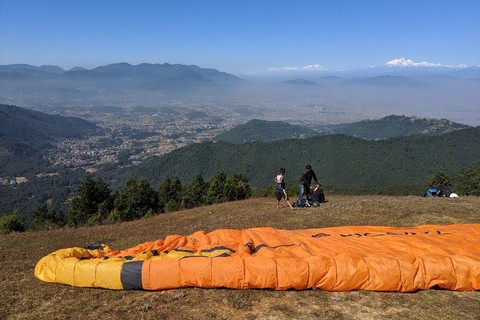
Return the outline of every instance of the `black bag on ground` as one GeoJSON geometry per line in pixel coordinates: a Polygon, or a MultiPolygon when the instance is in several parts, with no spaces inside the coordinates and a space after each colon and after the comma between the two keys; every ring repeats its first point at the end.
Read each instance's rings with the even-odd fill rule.
{"type": "Polygon", "coordinates": [[[326,203],[326,201],[324,193],[321,187],[317,187],[319,188],[316,188],[311,197],[311,201],[316,202],[322,203],[326,203]]]}
{"type": "Polygon", "coordinates": [[[450,197],[451,192],[452,193],[450,189],[444,186],[439,186],[441,187],[437,188],[438,192],[437,195],[440,196],[446,197],[450,197]]]}

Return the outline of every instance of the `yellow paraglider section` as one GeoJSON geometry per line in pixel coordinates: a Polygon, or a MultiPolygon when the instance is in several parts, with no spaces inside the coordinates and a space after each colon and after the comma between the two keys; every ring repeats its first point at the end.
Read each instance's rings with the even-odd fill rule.
{"type": "Polygon", "coordinates": [[[83,287],[97,287],[113,289],[130,289],[159,290],[193,286],[209,288],[223,287],[236,289],[265,288],[280,290],[317,288],[330,291],[366,290],[407,292],[434,287],[451,290],[480,290],[480,224],[442,226],[438,225],[427,225],[409,228],[366,226],[340,227],[289,231],[270,228],[258,228],[242,230],[218,230],[208,233],[200,231],[188,236],[173,235],[157,241],[144,243],[122,251],[115,251],[104,245],[97,245],[86,248],[72,248],[58,250],[40,260],[35,269],[35,276],[41,280],[83,287]]]}

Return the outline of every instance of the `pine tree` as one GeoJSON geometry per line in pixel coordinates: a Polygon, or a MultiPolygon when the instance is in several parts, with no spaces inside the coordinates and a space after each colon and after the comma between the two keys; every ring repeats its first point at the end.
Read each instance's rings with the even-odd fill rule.
{"type": "Polygon", "coordinates": [[[203,205],[205,201],[205,196],[207,191],[207,187],[208,187],[203,178],[199,173],[195,178],[195,180],[190,183],[187,188],[187,191],[184,198],[184,208],[191,208],[203,205]]]}
{"type": "Polygon", "coordinates": [[[245,199],[250,197],[252,192],[247,180],[244,174],[234,174],[226,179],[225,188],[225,196],[228,201],[240,200],[245,199]]]}
{"type": "Polygon", "coordinates": [[[39,205],[33,213],[33,218],[34,222],[33,229],[46,229],[48,230],[64,226],[65,222],[65,218],[63,213],[61,211],[57,212],[52,209],[49,210],[46,204],[39,205]]]}
{"type": "Polygon", "coordinates": [[[160,186],[158,192],[159,204],[158,204],[161,211],[165,210],[166,205],[172,197],[171,194],[173,189],[173,185],[171,180],[169,176],[167,176],[163,183],[160,186]]]}
{"type": "Polygon", "coordinates": [[[164,182],[160,185],[158,193],[159,195],[159,209],[163,211],[173,211],[181,209],[182,196],[183,192],[183,186],[177,175],[173,183],[168,175],[164,182]]]}
{"type": "Polygon", "coordinates": [[[158,194],[152,186],[149,183],[146,178],[142,178],[138,183],[135,180],[131,179],[127,182],[126,188],[121,191],[119,195],[115,200],[115,208],[109,216],[110,219],[116,221],[124,221],[137,219],[145,216],[146,215],[152,215],[158,213],[158,194]]]}
{"type": "Polygon", "coordinates": [[[207,191],[205,199],[206,204],[219,203],[224,202],[225,200],[225,184],[227,179],[227,175],[222,171],[223,172],[218,172],[217,175],[212,178],[209,183],[209,187],[207,191]]]}
{"type": "Polygon", "coordinates": [[[96,182],[92,179],[88,178],[83,182],[82,182],[78,189],[78,196],[72,199],[71,205],[67,213],[67,220],[69,225],[77,226],[95,222],[100,222],[105,219],[113,208],[113,198],[110,190],[105,182],[99,177],[96,182]]]}

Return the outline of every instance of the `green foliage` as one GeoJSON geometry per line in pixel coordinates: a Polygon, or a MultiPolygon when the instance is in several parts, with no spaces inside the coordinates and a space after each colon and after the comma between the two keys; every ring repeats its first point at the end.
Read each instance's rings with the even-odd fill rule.
{"type": "Polygon", "coordinates": [[[279,121],[268,121],[255,119],[249,121],[215,137],[215,141],[223,141],[238,144],[242,144],[254,141],[271,141],[275,140],[296,138],[303,137],[309,137],[317,135],[319,134],[313,130],[299,126],[279,121]]]}
{"type": "Polygon", "coordinates": [[[99,177],[96,182],[92,179],[88,178],[78,187],[78,196],[72,199],[70,208],[67,213],[67,223],[72,226],[77,226],[82,225],[101,222],[108,216],[113,207],[113,202],[114,200],[110,190],[105,182],[99,177]]]}
{"type": "Polygon", "coordinates": [[[168,175],[164,182],[160,186],[158,191],[159,203],[159,210],[169,211],[173,211],[181,208],[182,200],[183,187],[181,182],[177,176],[173,183],[168,175]]]}
{"type": "Polygon", "coordinates": [[[226,201],[232,201],[245,199],[251,197],[252,191],[248,183],[248,181],[244,174],[234,174],[226,179],[224,190],[226,201]]]}
{"type": "Polygon", "coordinates": [[[451,177],[448,175],[440,171],[439,171],[432,177],[429,183],[430,185],[439,186],[447,186],[445,187],[451,186],[451,177]]]}
{"type": "Polygon", "coordinates": [[[5,215],[0,218],[0,234],[4,234],[14,232],[24,232],[25,230],[25,226],[24,228],[25,223],[23,219],[19,218],[16,212],[15,212],[11,215],[5,215]]]}
{"type": "Polygon", "coordinates": [[[114,202],[115,208],[110,215],[108,219],[115,221],[125,221],[137,219],[143,217],[147,214],[152,215],[158,212],[158,194],[145,178],[142,178],[138,183],[132,179],[127,182],[126,188],[122,190],[114,202]]]}
{"type": "Polygon", "coordinates": [[[79,138],[92,131],[97,129],[96,125],[83,119],[71,117],[65,117],[57,115],[50,115],[43,113],[10,105],[6,105],[0,104],[0,127],[3,134],[8,137],[19,138],[25,141],[30,141],[42,139],[48,140],[51,137],[79,138]]]}
{"type": "Polygon", "coordinates": [[[182,207],[182,202],[179,202],[173,199],[170,199],[166,204],[164,210],[168,212],[180,210],[182,207]]]}
{"type": "MultiPolygon", "coordinates": [[[[86,178],[93,175],[81,170],[71,170],[63,168],[58,168],[54,171],[59,175],[51,176],[38,177],[34,175],[24,175],[29,181],[19,184],[14,187],[10,186],[0,186],[0,199],[2,199],[0,209],[0,216],[4,214],[9,214],[14,210],[18,211],[20,217],[25,218],[26,226],[33,226],[33,211],[40,205],[48,203],[51,208],[58,212],[61,211],[66,213],[70,204],[68,200],[86,178]]],[[[0,158],[0,167],[2,162],[0,158]]],[[[53,171],[46,171],[48,173],[53,171]]]]}
{"type": "Polygon", "coordinates": [[[272,183],[272,173],[277,172],[279,167],[285,167],[291,178],[299,177],[307,164],[311,164],[321,183],[354,189],[369,189],[393,186],[407,186],[423,184],[437,172],[441,171],[449,175],[480,160],[480,127],[455,131],[439,136],[424,136],[416,135],[377,141],[366,140],[342,135],[328,135],[302,139],[296,139],[268,142],[257,142],[240,145],[236,145],[224,142],[194,144],[171,152],[159,158],[155,157],[146,160],[129,172],[129,176],[146,177],[154,184],[158,184],[168,175],[179,175],[179,179],[186,180],[200,172],[205,179],[210,179],[222,170],[228,175],[241,172],[247,177],[252,187],[259,189],[264,188],[272,183]]]}
{"type": "MultiPolygon", "coordinates": [[[[211,203],[242,199],[251,196],[251,189],[248,182],[243,174],[235,174],[228,178],[225,173],[219,172],[212,182],[206,182],[199,173],[192,182],[183,187],[180,180],[177,176],[173,182],[168,176],[159,188],[158,192],[150,185],[145,177],[136,182],[133,178],[128,181],[125,188],[112,194],[106,183],[100,177],[96,181],[88,177],[78,188],[76,197],[72,199],[66,215],[49,207],[45,203],[37,206],[33,213],[33,224],[32,229],[53,229],[65,226],[83,226],[95,224],[101,224],[107,221],[126,221],[155,215],[163,210],[168,211],[174,211],[184,208],[191,208],[207,204],[207,194],[210,194],[211,203]]],[[[17,230],[11,221],[22,221],[22,227],[24,223],[15,213],[15,217],[8,216],[4,217],[5,230],[17,230]]]]}
{"type": "Polygon", "coordinates": [[[226,198],[225,195],[225,186],[227,178],[227,175],[222,171],[220,172],[219,172],[211,179],[209,183],[209,187],[206,194],[205,199],[206,204],[219,203],[224,202],[226,198]]]}
{"type": "Polygon", "coordinates": [[[392,115],[376,120],[366,120],[349,124],[346,125],[338,129],[334,129],[334,133],[349,135],[372,140],[379,139],[386,139],[398,136],[404,136],[417,134],[428,135],[438,135],[462,129],[468,128],[469,126],[443,119],[430,119],[396,115],[392,115]]]}
{"type": "Polygon", "coordinates": [[[471,195],[480,196],[480,163],[477,163],[462,170],[456,173],[453,178],[453,191],[458,194],[465,195],[471,195]]]}
{"type": "Polygon", "coordinates": [[[33,219],[34,223],[33,228],[36,229],[44,229],[48,230],[57,228],[65,225],[65,216],[61,211],[57,212],[52,209],[49,210],[47,204],[42,204],[44,205],[39,205],[33,213],[33,219]]]}
{"type": "Polygon", "coordinates": [[[163,211],[167,203],[172,199],[173,189],[173,185],[171,180],[169,176],[167,176],[163,183],[159,186],[158,193],[159,201],[158,203],[159,209],[163,211]]]}
{"type": "Polygon", "coordinates": [[[193,181],[189,184],[187,186],[183,201],[185,208],[191,208],[200,206],[204,204],[208,186],[203,179],[202,175],[198,174],[193,181]]]}

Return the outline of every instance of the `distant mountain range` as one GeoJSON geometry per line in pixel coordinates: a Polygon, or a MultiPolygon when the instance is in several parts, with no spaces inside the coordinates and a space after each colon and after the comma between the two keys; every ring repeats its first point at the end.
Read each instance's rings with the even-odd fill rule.
{"type": "Polygon", "coordinates": [[[383,64],[382,63],[382,67],[397,68],[397,67],[404,68],[408,68],[415,67],[413,68],[422,67],[430,67],[437,68],[441,67],[452,68],[465,68],[468,66],[466,65],[459,65],[455,66],[449,65],[443,65],[439,63],[432,63],[424,61],[422,62],[416,63],[409,59],[406,59],[402,57],[402,58],[389,61],[383,64]]]}
{"type": "MultiPolygon", "coordinates": [[[[371,68],[342,71],[325,70],[320,66],[315,65],[299,68],[285,68],[292,71],[280,71],[254,75],[245,75],[245,81],[231,74],[212,69],[201,68],[194,65],[144,63],[137,65],[119,63],[102,66],[89,70],[79,67],[67,71],[57,66],[43,66],[37,67],[23,64],[0,66],[0,103],[20,105],[48,111],[57,107],[118,105],[122,107],[155,106],[160,102],[164,104],[173,101],[184,103],[201,103],[224,118],[238,106],[247,104],[253,106],[257,117],[277,111],[283,117],[296,107],[299,120],[304,119],[305,105],[318,106],[315,110],[307,110],[316,113],[311,120],[317,121],[326,117],[326,122],[336,122],[337,118],[348,121],[397,113],[404,113],[421,116],[429,116],[428,110],[432,110],[432,116],[446,118],[474,125],[479,124],[478,99],[480,67],[448,66],[426,62],[417,62],[402,58],[371,68]]],[[[246,116],[241,120],[249,120],[254,116],[246,116]]]]}
{"type": "Polygon", "coordinates": [[[476,78],[480,77],[480,66],[455,65],[445,65],[438,63],[433,63],[424,61],[420,62],[415,62],[410,59],[403,58],[391,60],[379,65],[368,68],[360,68],[340,71],[328,69],[323,67],[319,68],[309,68],[312,66],[302,67],[289,67],[271,68],[264,74],[277,75],[285,75],[290,74],[294,77],[299,78],[309,78],[313,76],[326,75],[333,75],[345,77],[360,76],[365,77],[379,75],[399,75],[414,76],[429,74],[444,74],[458,78],[476,78]]]}
{"type": "Polygon", "coordinates": [[[76,67],[69,71],[53,66],[44,66],[38,67],[27,65],[14,65],[0,66],[0,102],[3,95],[4,101],[36,101],[41,104],[54,102],[95,101],[101,100],[129,102],[133,99],[144,101],[150,99],[156,99],[160,96],[184,96],[213,93],[218,95],[223,89],[242,83],[241,79],[230,74],[213,69],[206,69],[193,65],[167,64],[147,64],[131,65],[127,63],[118,63],[87,70],[80,67],[76,67]]]}
{"type": "Polygon", "coordinates": [[[383,76],[368,77],[364,78],[360,78],[356,77],[352,79],[344,81],[340,84],[347,85],[356,85],[379,86],[388,87],[409,86],[415,87],[422,86],[427,86],[428,84],[424,82],[420,81],[416,79],[406,78],[408,77],[401,76],[381,75],[383,76]]]}
{"type": "Polygon", "coordinates": [[[202,174],[207,180],[220,171],[224,171],[228,174],[237,173],[244,173],[254,188],[262,188],[271,184],[273,177],[281,166],[287,168],[287,180],[297,181],[306,164],[311,164],[321,182],[325,184],[351,188],[374,188],[390,186],[406,186],[424,183],[439,170],[451,174],[477,162],[480,157],[480,127],[459,130],[438,136],[426,136],[416,135],[377,141],[368,140],[342,135],[327,135],[301,139],[280,140],[269,142],[254,142],[240,145],[223,142],[194,144],[174,151],[159,158],[155,157],[146,160],[138,166],[119,176],[118,182],[122,185],[130,178],[145,177],[157,186],[167,175],[171,177],[177,176],[184,181],[191,181],[196,174],[202,174]]]}
{"type": "Polygon", "coordinates": [[[237,77],[214,69],[206,69],[193,65],[170,64],[166,63],[162,64],[154,64],[144,63],[137,65],[131,65],[127,63],[118,63],[105,66],[100,66],[91,70],[81,67],[75,67],[67,71],[57,66],[43,65],[39,67],[25,64],[0,65],[0,73],[4,74],[9,73],[38,74],[37,72],[60,75],[60,79],[82,79],[87,78],[91,79],[100,78],[106,79],[113,78],[120,79],[125,78],[130,79],[139,78],[143,80],[158,80],[179,77],[186,74],[193,75],[214,81],[236,81],[241,80],[237,77]]]}

